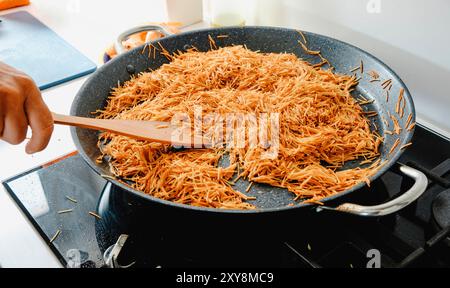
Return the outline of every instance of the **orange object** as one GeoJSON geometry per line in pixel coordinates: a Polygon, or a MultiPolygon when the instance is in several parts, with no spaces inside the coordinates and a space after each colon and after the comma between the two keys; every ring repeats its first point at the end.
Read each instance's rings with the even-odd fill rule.
{"type": "Polygon", "coordinates": [[[31,4],[29,0],[0,0],[0,10],[4,10],[21,6],[27,5],[31,4]]]}
{"type": "MultiPolygon", "coordinates": [[[[122,43],[128,51],[134,48],[142,45],[147,42],[156,40],[164,36],[164,35],[160,33],[155,31],[149,32],[142,32],[132,35],[128,39],[122,43]]],[[[176,22],[165,22],[161,23],[151,22],[149,24],[162,25],[171,32],[175,34],[180,33],[179,27],[183,24],[176,22]]],[[[117,56],[116,50],[112,44],[105,52],[111,59],[117,56]]]]}

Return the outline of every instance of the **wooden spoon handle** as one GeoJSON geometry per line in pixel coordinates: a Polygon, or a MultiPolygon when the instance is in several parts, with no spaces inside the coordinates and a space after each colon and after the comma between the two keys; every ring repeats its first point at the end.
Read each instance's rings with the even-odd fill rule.
{"type": "MultiPolygon", "coordinates": [[[[192,147],[193,142],[189,139],[178,141],[173,139],[174,131],[178,127],[173,127],[170,123],[166,122],[146,121],[120,120],[98,119],[64,115],[53,113],[52,114],[55,124],[65,125],[114,133],[120,135],[126,136],[137,139],[166,144],[170,144],[175,146],[192,147]]],[[[202,141],[197,143],[202,143],[206,146],[208,143],[206,139],[195,137],[197,141],[202,141]]]]}
{"type": "Polygon", "coordinates": [[[111,122],[102,122],[102,119],[98,119],[81,117],[71,116],[52,113],[53,119],[55,124],[65,125],[69,126],[73,126],[83,128],[97,130],[113,132],[113,130],[117,130],[118,127],[113,127],[111,122]]]}

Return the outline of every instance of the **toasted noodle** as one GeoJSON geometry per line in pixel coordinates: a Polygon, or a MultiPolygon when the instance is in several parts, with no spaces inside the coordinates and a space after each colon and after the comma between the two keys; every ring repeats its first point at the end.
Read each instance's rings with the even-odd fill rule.
{"type": "Polygon", "coordinates": [[[402,130],[402,128],[401,128],[398,120],[394,115],[390,115],[390,117],[394,125],[394,130],[395,134],[400,135],[402,130]]]}
{"type": "Polygon", "coordinates": [[[405,128],[408,128],[413,118],[412,112],[411,114],[409,114],[407,121],[405,125],[405,128]]]}
{"type": "Polygon", "coordinates": [[[402,150],[403,150],[413,145],[413,143],[412,142],[408,142],[410,143],[404,145],[399,149],[402,150]]]}
{"type": "Polygon", "coordinates": [[[389,153],[390,154],[392,154],[398,146],[400,143],[400,139],[397,138],[390,150],[389,153]]]}
{"type": "Polygon", "coordinates": [[[307,45],[308,43],[308,42],[303,32],[299,30],[298,31],[298,32],[302,38],[304,44],[307,45]]]}
{"type": "Polygon", "coordinates": [[[371,78],[372,80],[371,81],[375,80],[380,81],[382,81],[378,78],[380,78],[380,75],[378,74],[379,73],[373,70],[372,70],[367,73],[371,78]]]}
{"type": "MultiPolygon", "coordinates": [[[[216,113],[223,115],[234,113],[258,115],[262,113],[280,113],[280,145],[278,157],[270,161],[262,157],[266,149],[260,146],[250,148],[248,142],[245,148],[222,148],[175,151],[166,145],[136,140],[104,132],[100,137],[99,146],[104,156],[108,156],[111,170],[117,178],[127,182],[133,188],[161,199],[196,206],[226,209],[255,209],[247,200],[255,199],[234,190],[231,185],[240,178],[256,183],[263,183],[287,189],[299,199],[315,203],[326,197],[340,193],[362,182],[369,183],[369,179],[382,165],[379,160],[368,166],[345,170],[341,169],[347,161],[362,159],[373,161],[379,157],[379,147],[384,139],[370,131],[370,123],[362,108],[350,93],[357,84],[355,78],[314,67],[292,54],[264,54],[251,51],[239,45],[206,52],[189,51],[172,56],[173,61],[152,72],[143,73],[114,89],[105,109],[100,112],[99,118],[160,121],[171,121],[175,113],[186,113],[194,120],[194,106],[201,106],[203,114],[216,113]],[[229,154],[230,166],[223,168],[217,167],[223,154],[229,154]]],[[[204,125],[204,133],[216,128],[204,125]]]]}
{"type": "Polygon", "coordinates": [[[392,87],[392,79],[387,79],[389,80],[384,81],[381,85],[384,90],[391,91],[392,87]]]}

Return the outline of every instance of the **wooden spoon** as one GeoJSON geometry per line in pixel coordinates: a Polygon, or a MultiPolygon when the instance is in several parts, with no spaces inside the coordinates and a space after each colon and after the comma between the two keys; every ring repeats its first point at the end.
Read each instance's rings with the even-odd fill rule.
{"type": "Polygon", "coordinates": [[[210,142],[206,139],[204,137],[198,136],[191,137],[192,139],[181,140],[172,138],[181,138],[179,137],[173,137],[173,135],[179,135],[179,127],[171,125],[169,122],[143,121],[125,120],[113,120],[89,118],[63,115],[52,113],[53,119],[55,124],[77,127],[114,133],[115,134],[126,136],[137,139],[166,144],[170,144],[173,146],[188,148],[199,148],[201,147],[194,147],[193,143],[202,143],[201,149],[202,148],[208,146],[210,142]]]}

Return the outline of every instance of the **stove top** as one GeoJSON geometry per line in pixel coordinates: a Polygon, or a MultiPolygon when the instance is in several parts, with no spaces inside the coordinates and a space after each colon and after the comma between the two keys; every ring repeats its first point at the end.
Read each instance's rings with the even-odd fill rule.
{"type": "MultiPolygon", "coordinates": [[[[408,165],[425,173],[430,181],[427,190],[414,204],[393,215],[379,218],[368,218],[338,214],[328,211],[304,215],[294,212],[284,215],[268,215],[266,219],[236,219],[240,227],[227,224],[228,220],[216,218],[210,219],[208,215],[196,215],[177,210],[166,211],[164,207],[149,208],[142,205],[141,201],[118,189],[92,171],[76,152],[8,180],[2,183],[65,267],[161,267],[165,268],[200,267],[258,268],[337,267],[450,267],[450,140],[419,126],[416,131],[412,147],[404,153],[398,164],[408,165]]],[[[412,185],[411,181],[398,172],[394,167],[368,188],[363,189],[344,201],[366,205],[371,205],[383,203],[398,196],[412,185]]]]}

